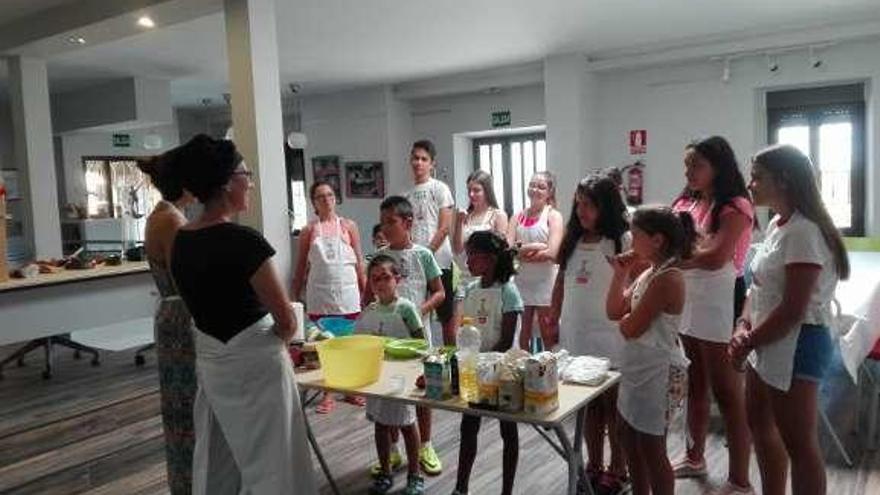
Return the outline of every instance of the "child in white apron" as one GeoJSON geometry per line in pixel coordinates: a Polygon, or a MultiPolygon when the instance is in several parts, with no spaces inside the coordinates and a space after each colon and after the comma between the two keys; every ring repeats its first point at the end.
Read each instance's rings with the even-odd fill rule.
{"type": "Polygon", "coordinates": [[[686,355],[690,359],[687,413],[688,444],[685,454],[674,463],[675,477],[703,477],[708,472],[704,454],[709,425],[711,395],[715,397],[723,418],[728,454],[728,477],[718,495],[748,495],[753,493],[749,480],[750,436],[746,419],[743,376],[735,370],[725,356],[732,333],[737,308],[741,309],[744,295],[743,264],[750,243],[753,218],[753,208],[733,150],[723,137],[713,136],[688,144],[684,156],[686,189],[673,205],[674,210],[689,213],[694,221],[699,240],[692,258],[681,264],[686,283],[686,305],[682,314],[680,331],[686,355]]]}
{"type": "MultiPolygon", "coordinates": [[[[523,304],[515,285],[511,280],[514,270],[514,255],[503,238],[490,231],[482,231],[473,233],[466,245],[469,272],[479,278],[461,288],[456,299],[455,320],[459,325],[463,316],[470,317],[481,336],[481,352],[495,351],[504,352],[511,348],[518,319],[523,309],[523,304]]],[[[469,478],[477,452],[477,440],[481,423],[480,417],[466,414],[462,416],[457,481],[455,494],[468,494],[469,478]]],[[[507,495],[512,493],[519,451],[517,423],[501,420],[500,425],[503,448],[502,494],[507,495]]]]}
{"type": "MultiPolygon", "coordinates": [[[[411,300],[397,296],[397,288],[400,277],[399,267],[393,257],[377,253],[370,262],[367,272],[372,290],[377,299],[361,313],[356,325],[357,333],[400,338],[424,338],[423,327],[417,306],[411,300]]],[[[370,493],[381,494],[389,492],[393,486],[391,455],[391,430],[397,428],[403,437],[407,455],[408,472],[407,483],[404,493],[408,495],[418,495],[424,493],[424,481],[419,474],[419,440],[414,406],[387,400],[368,398],[366,405],[367,418],[375,424],[375,442],[381,470],[374,478],[370,493]]]]}
{"type": "Polygon", "coordinates": [[[556,260],[564,229],[562,216],[556,208],[555,187],[555,177],[548,172],[538,172],[532,178],[528,187],[530,206],[515,216],[508,226],[508,244],[517,248],[519,263],[517,275],[514,280],[521,295],[525,306],[519,340],[520,347],[529,351],[534,320],[537,318],[543,344],[546,349],[552,349],[556,345],[558,338],[556,327],[550,322],[550,307],[553,287],[558,267],[556,260]]]}
{"type": "MultiPolygon", "coordinates": [[[[605,306],[605,298],[613,276],[613,270],[609,261],[614,256],[630,249],[631,237],[628,231],[627,211],[617,186],[611,179],[600,176],[592,176],[582,180],[577,187],[571,213],[559,254],[560,268],[553,291],[552,319],[559,322],[560,347],[567,350],[573,355],[587,355],[608,358],[613,368],[619,367],[619,357],[625,342],[615,323],[607,318],[605,306]]],[[[618,493],[624,488],[626,473],[624,455],[617,435],[617,388],[613,387],[589,404],[585,421],[584,436],[588,453],[587,476],[595,492],[618,493]],[[611,450],[611,461],[606,471],[603,463],[606,430],[611,450]]]]}
{"type": "Polygon", "coordinates": [[[613,263],[614,273],[606,303],[608,317],[620,321],[620,331],[626,341],[620,357],[621,378],[617,407],[624,422],[623,430],[634,494],[672,494],[674,487],[674,476],[666,451],[666,432],[672,418],[678,412],[686,394],[686,376],[687,363],[677,333],[680,314],[684,305],[685,289],[682,273],[672,265],[690,255],[693,241],[693,229],[688,217],[680,218],[667,207],[637,209],[632,222],[633,251],[615,256],[613,263]],[[630,288],[626,288],[633,266],[640,260],[650,263],[650,268],[641,274],[630,288]]]}

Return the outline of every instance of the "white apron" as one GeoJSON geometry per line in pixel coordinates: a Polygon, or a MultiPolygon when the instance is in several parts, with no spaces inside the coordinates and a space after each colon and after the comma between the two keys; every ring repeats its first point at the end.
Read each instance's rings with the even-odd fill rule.
{"type": "Polygon", "coordinates": [[[579,242],[568,261],[563,280],[564,297],[561,315],[560,336],[560,345],[574,356],[588,355],[608,358],[614,368],[619,365],[619,355],[624,344],[624,340],[616,323],[609,320],[606,315],[605,301],[608,288],[613,277],[613,270],[606,257],[615,255],[613,240],[603,239],[599,242],[586,244],[579,242]]]}
{"type": "MultiPolygon", "coordinates": [[[[398,295],[408,299],[420,308],[427,298],[428,291],[427,286],[428,282],[426,277],[424,268],[421,264],[417,252],[412,249],[394,250],[388,249],[381,252],[392,257],[397,261],[401,278],[398,288],[398,295]]],[[[434,332],[429,322],[424,320],[424,328],[425,336],[430,348],[442,346],[442,332],[434,332]]]]}
{"type": "Polygon", "coordinates": [[[719,343],[728,343],[732,336],[735,317],[734,312],[734,294],[736,278],[736,273],[732,260],[719,269],[713,271],[698,269],[683,270],[686,299],[681,318],[680,333],[702,340],[719,343]]]}
{"type": "Polygon", "coordinates": [[[195,447],[193,465],[193,494],[198,495],[254,495],[317,494],[304,417],[290,359],[285,344],[272,331],[273,319],[266,316],[231,339],[226,344],[200,331],[195,330],[196,360],[198,390],[194,405],[195,447]]]}
{"type": "MultiPolygon", "coordinates": [[[[734,297],[736,277],[736,271],[732,259],[718,270],[691,269],[683,271],[686,291],[685,305],[681,317],[680,334],[715,343],[729,343],[732,336],[735,317],[734,312],[734,297]]],[[[698,202],[694,202],[688,211],[692,216],[698,232],[703,236],[709,236],[707,224],[712,209],[711,205],[700,219],[693,214],[698,202]]]]}
{"type": "MultiPolygon", "coordinates": [[[[672,413],[680,408],[687,388],[679,380],[686,380],[686,369],[689,364],[680,343],[677,333],[679,316],[662,312],[639,338],[625,341],[620,360],[621,378],[618,395],[618,410],[625,421],[637,431],[658,436],[664,435],[673,418],[672,413]]],[[[635,307],[654,277],[665,270],[661,269],[640,280],[633,293],[631,306],[635,307]]]]}
{"type": "Polygon", "coordinates": [[[463,302],[463,315],[473,319],[473,326],[479,330],[481,339],[480,352],[492,351],[501,338],[502,299],[501,294],[502,288],[498,286],[484,288],[478,287],[471,290],[463,302]]]}
{"type": "Polygon", "coordinates": [[[315,222],[313,238],[309,251],[308,258],[309,267],[306,290],[306,309],[309,314],[328,315],[345,315],[360,312],[360,294],[357,277],[357,261],[353,248],[342,239],[342,226],[341,219],[337,217],[337,229],[335,234],[325,235],[321,230],[321,221],[315,222]]]}
{"type": "MultiPolygon", "coordinates": [[[[552,291],[559,265],[553,262],[530,263],[521,262],[519,266],[515,281],[523,301],[524,306],[550,306],[552,297],[552,291]]],[[[516,218],[516,241],[523,244],[536,243],[549,243],[549,226],[548,215],[551,207],[547,206],[543,209],[539,218],[535,223],[528,227],[522,224],[521,218],[516,218]]]]}

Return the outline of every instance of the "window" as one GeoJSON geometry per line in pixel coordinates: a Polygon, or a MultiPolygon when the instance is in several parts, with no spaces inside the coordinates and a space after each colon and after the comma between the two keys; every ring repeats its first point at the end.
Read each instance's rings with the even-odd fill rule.
{"type": "Polygon", "coordinates": [[[288,210],[290,221],[290,232],[296,234],[307,225],[308,218],[308,203],[305,185],[304,154],[303,149],[294,149],[285,143],[285,155],[287,182],[288,200],[288,210]]]}
{"type": "Polygon", "coordinates": [[[83,157],[87,201],[86,207],[89,218],[121,218],[123,214],[137,218],[145,217],[161,199],[161,194],[150,182],[148,177],[138,169],[137,164],[143,158],[127,157],[83,157]]]}
{"type": "Polygon", "coordinates": [[[864,89],[862,84],[773,92],[767,93],[768,123],[768,142],[775,143],[793,144],[812,159],[819,182],[822,198],[835,224],[844,235],[856,236],[864,235],[865,192],[864,185],[864,89]]]}
{"type": "Polygon", "coordinates": [[[473,143],[474,161],[475,169],[480,169],[490,173],[493,178],[493,186],[499,207],[511,215],[522,210],[527,204],[526,190],[533,173],[546,171],[546,142],[544,133],[531,133],[527,134],[497,136],[475,139],[473,143]]]}

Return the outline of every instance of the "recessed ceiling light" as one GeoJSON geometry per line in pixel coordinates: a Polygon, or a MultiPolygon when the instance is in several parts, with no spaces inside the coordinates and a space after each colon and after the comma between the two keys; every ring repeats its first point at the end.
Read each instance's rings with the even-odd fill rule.
{"type": "Polygon", "coordinates": [[[72,36],[67,39],[68,43],[79,45],[83,45],[87,43],[85,39],[83,37],[77,36],[72,36]]]}
{"type": "Polygon", "coordinates": [[[155,22],[148,16],[142,16],[138,19],[137,24],[140,26],[146,28],[154,28],[155,26],[155,22]]]}

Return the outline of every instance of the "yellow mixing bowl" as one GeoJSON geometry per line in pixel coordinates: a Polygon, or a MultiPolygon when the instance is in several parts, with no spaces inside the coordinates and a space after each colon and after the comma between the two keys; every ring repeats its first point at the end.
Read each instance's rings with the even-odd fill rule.
{"type": "Polygon", "coordinates": [[[368,335],[356,335],[330,339],[317,344],[319,358],[325,382],[329,387],[354,389],[370,385],[378,380],[381,372],[384,352],[384,338],[368,335]]]}

